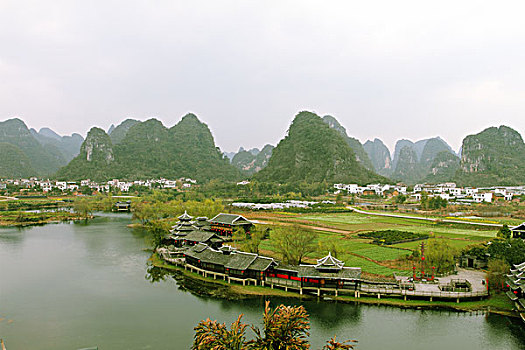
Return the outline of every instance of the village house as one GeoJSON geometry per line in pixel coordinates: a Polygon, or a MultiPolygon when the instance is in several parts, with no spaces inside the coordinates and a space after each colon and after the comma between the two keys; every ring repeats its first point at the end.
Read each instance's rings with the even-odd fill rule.
{"type": "Polygon", "coordinates": [[[75,191],[78,190],[79,186],[73,181],[69,181],[68,183],[67,181],[67,185],[66,189],[71,191],[75,191]]]}
{"type": "Polygon", "coordinates": [[[466,196],[472,197],[474,194],[478,193],[478,189],[476,188],[467,187],[464,189],[465,191],[466,196]]]}
{"type": "Polygon", "coordinates": [[[493,193],[491,192],[482,192],[478,193],[476,192],[472,194],[472,199],[477,203],[488,202],[488,203],[492,202],[493,197],[493,193]]]}

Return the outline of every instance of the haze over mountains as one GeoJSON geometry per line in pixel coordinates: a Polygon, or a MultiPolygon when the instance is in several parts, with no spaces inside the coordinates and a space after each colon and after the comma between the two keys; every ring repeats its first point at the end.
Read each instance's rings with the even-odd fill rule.
{"type": "Polygon", "coordinates": [[[460,158],[441,137],[413,141],[402,139],[396,143],[393,155],[380,139],[368,140],[363,144],[355,138],[332,116],[321,117],[311,112],[300,112],[294,119],[285,138],[276,146],[266,145],[261,149],[246,150],[241,147],[237,153],[223,154],[215,144],[211,130],[193,114],[186,115],[174,127],[168,128],[156,119],[141,121],[128,119],[106,131],[95,127],[90,130],[85,141],[80,134],[61,136],[48,128],[29,129],[22,120],[14,118],[0,123],[0,178],[37,176],[54,178],[106,180],[113,178],[190,177],[202,182],[212,179],[231,180],[252,176],[257,180],[275,182],[402,182],[406,183],[455,181],[461,184],[476,186],[525,183],[525,145],[520,134],[511,128],[504,126],[489,128],[477,134],[464,137],[460,158]]]}

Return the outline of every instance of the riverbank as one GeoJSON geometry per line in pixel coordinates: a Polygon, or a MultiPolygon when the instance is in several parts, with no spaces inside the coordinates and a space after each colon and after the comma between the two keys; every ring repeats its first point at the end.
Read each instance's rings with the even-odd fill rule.
{"type": "MultiPolygon", "coordinates": [[[[328,296],[322,298],[326,301],[334,301],[348,303],[357,303],[389,306],[408,309],[440,309],[451,310],[459,312],[487,312],[512,317],[519,317],[513,311],[514,307],[513,303],[503,294],[494,295],[482,300],[456,302],[448,301],[431,301],[415,299],[411,299],[405,300],[397,298],[382,297],[379,299],[375,297],[362,296],[358,298],[351,296],[328,296]]],[[[299,299],[317,299],[312,295],[301,295],[297,293],[284,291],[284,290],[258,286],[246,286],[231,284],[221,280],[214,280],[184,269],[178,266],[169,264],[162,260],[157,254],[153,254],[149,260],[153,266],[174,272],[188,280],[192,284],[197,286],[198,293],[230,300],[236,300],[259,296],[264,296],[287,297],[299,299]],[[212,290],[203,291],[203,288],[212,290]]]]}
{"type": "Polygon", "coordinates": [[[85,217],[73,212],[57,210],[59,211],[39,212],[11,211],[0,212],[0,227],[19,227],[37,225],[42,225],[52,223],[56,223],[92,219],[94,216],[85,217]]]}

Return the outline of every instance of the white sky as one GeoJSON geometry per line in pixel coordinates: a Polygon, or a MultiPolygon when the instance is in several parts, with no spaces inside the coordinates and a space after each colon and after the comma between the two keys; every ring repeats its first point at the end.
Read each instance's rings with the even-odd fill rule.
{"type": "Polygon", "coordinates": [[[85,135],[91,126],[108,127],[130,117],[143,120],[154,116],[172,127],[186,112],[193,112],[210,127],[219,146],[225,151],[275,144],[282,138],[295,114],[301,110],[311,110],[321,115],[330,114],[336,117],[352,136],[364,141],[378,137],[391,148],[400,137],[415,140],[439,135],[457,150],[464,136],[478,132],[489,126],[508,125],[523,133],[525,129],[525,3],[521,1],[254,1],[46,1],[0,0],[0,120],[18,116],[32,128],[49,127],[61,134],[76,132],[85,135]]]}

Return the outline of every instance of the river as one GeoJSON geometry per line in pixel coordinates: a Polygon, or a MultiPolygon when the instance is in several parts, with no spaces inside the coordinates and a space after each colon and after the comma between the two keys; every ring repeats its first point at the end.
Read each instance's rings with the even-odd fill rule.
{"type": "MultiPolygon", "coordinates": [[[[4,338],[8,350],[33,349],[37,350],[76,349],[96,345],[102,350],[135,349],[188,349],[192,342],[193,328],[199,321],[208,317],[230,323],[242,312],[245,322],[259,325],[264,302],[261,298],[239,301],[231,301],[197,296],[172,278],[153,283],[147,277],[148,242],[144,232],[127,228],[130,218],[127,214],[102,214],[88,224],[80,223],[66,223],[24,228],[0,228],[0,338],[4,338]]],[[[311,339],[314,349],[320,348],[324,341],[335,335],[340,339],[358,339],[358,349],[525,349],[525,333],[520,322],[502,316],[438,311],[406,310],[390,307],[307,301],[302,303],[311,315],[311,339]]],[[[294,299],[272,299],[272,304],[284,303],[299,303],[294,299]]]]}

